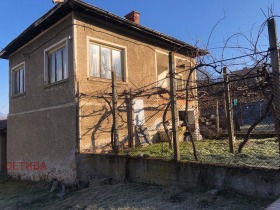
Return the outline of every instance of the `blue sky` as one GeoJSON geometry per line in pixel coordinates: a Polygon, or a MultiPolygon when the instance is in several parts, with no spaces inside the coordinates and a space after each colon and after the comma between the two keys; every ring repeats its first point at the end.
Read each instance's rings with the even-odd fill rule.
{"type": "MultiPolygon", "coordinates": [[[[241,32],[248,36],[252,33],[254,37],[258,32],[259,27],[266,19],[261,9],[267,14],[268,8],[273,7],[274,15],[280,15],[280,0],[236,0],[232,1],[220,0],[198,0],[194,1],[188,0],[113,0],[86,0],[86,2],[106,10],[119,16],[123,16],[133,10],[135,10],[141,13],[141,24],[189,43],[204,48],[213,27],[221,18],[226,17],[223,21],[219,23],[212,34],[208,48],[222,47],[226,39],[234,33],[241,32]]],[[[0,48],[3,48],[31,24],[54,6],[51,0],[1,0],[0,25],[0,48]]],[[[4,113],[8,113],[9,109],[8,90],[8,61],[0,59],[0,112],[4,113]]],[[[265,35],[260,40],[261,47],[265,50],[267,49],[268,41],[265,35]]],[[[233,56],[237,53],[231,51],[227,51],[226,56],[233,56]]],[[[239,41],[241,45],[248,45],[241,38],[239,41]]],[[[221,51],[212,51],[219,58],[221,51]]],[[[279,27],[280,29],[280,19],[277,19],[279,27]]]]}

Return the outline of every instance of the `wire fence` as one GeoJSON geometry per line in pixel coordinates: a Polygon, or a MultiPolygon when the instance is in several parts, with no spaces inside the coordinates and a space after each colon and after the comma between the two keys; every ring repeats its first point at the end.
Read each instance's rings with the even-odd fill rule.
{"type": "Polygon", "coordinates": [[[79,103],[80,107],[80,135],[79,148],[81,153],[112,153],[120,155],[137,156],[153,158],[174,159],[178,161],[196,161],[202,163],[265,168],[280,169],[280,129],[279,104],[280,92],[279,61],[275,59],[279,53],[278,48],[272,46],[268,50],[250,53],[232,58],[207,63],[201,62],[194,66],[189,62],[182,62],[175,59],[174,53],[169,53],[169,58],[165,57],[164,68],[157,72],[157,81],[149,84],[143,83],[143,87],[137,87],[132,83],[135,88],[130,90],[118,89],[118,94],[108,91],[96,93],[80,93],[79,103]],[[248,66],[241,70],[228,73],[226,68],[218,69],[234,61],[231,66],[238,65],[248,66]],[[214,79],[206,73],[207,67],[221,75],[214,79]],[[111,104],[116,99],[116,108],[111,104]]]}
{"type": "Polygon", "coordinates": [[[276,122],[274,112],[275,103],[272,103],[273,95],[269,81],[272,75],[263,68],[247,69],[225,75],[212,81],[200,80],[191,81],[189,86],[175,77],[177,81],[176,92],[175,105],[177,109],[175,116],[175,131],[172,127],[171,93],[169,88],[154,87],[149,89],[133,90],[121,92],[117,96],[117,108],[112,110],[112,93],[89,95],[82,95],[80,99],[81,112],[80,117],[81,131],[80,152],[93,153],[115,153],[122,155],[169,159],[176,159],[175,154],[178,153],[180,161],[198,161],[202,163],[280,169],[279,145],[276,122]],[[116,123],[113,127],[112,116],[116,116],[116,123]],[[230,91],[226,95],[225,87],[230,91]],[[172,138],[176,132],[177,139],[172,138]],[[175,140],[180,147],[176,148],[175,140]]]}

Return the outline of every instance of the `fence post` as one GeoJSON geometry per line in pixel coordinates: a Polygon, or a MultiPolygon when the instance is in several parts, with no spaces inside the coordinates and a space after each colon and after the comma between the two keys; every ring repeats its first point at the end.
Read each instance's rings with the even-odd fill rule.
{"type": "Polygon", "coordinates": [[[180,150],[179,143],[177,137],[178,116],[177,105],[176,89],[175,70],[174,56],[174,52],[169,52],[169,70],[170,84],[170,88],[171,106],[172,126],[173,142],[174,155],[174,159],[177,161],[181,160],[180,159],[180,150]]]}
{"type": "Polygon", "coordinates": [[[232,105],[230,97],[229,80],[229,76],[227,73],[227,68],[225,67],[223,68],[224,80],[225,95],[226,109],[226,114],[228,134],[229,144],[229,148],[231,153],[234,153],[233,140],[234,142],[234,134],[232,112],[232,105]]]}
{"type": "Polygon", "coordinates": [[[116,81],[116,72],[112,70],[111,72],[112,82],[112,106],[113,124],[113,152],[116,154],[118,154],[119,145],[118,138],[118,130],[117,113],[117,98],[116,81]]]}
{"type": "Polygon", "coordinates": [[[219,99],[216,99],[216,137],[219,137],[220,130],[219,119],[219,99]]]}
{"type": "Polygon", "coordinates": [[[274,108],[276,119],[276,125],[275,125],[278,139],[279,149],[279,153],[280,151],[280,136],[279,132],[280,128],[279,124],[280,120],[280,105],[279,107],[280,99],[280,78],[279,57],[278,36],[277,34],[276,23],[274,18],[270,18],[272,19],[268,19],[267,24],[268,22],[268,29],[270,48],[271,53],[270,55],[271,59],[273,83],[274,103],[274,108]]]}
{"type": "Polygon", "coordinates": [[[227,115],[226,102],[226,97],[224,92],[223,95],[223,101],[224,111],[225,117],[227,120],[227,115]]]}
{"type": "Polygon", "coordinates": [[[239,107],[240,111],[240,120],[241,124],[240,122],[241,126],[243,126],[243,116],[242,109],[243,111],[242,106],[244,104],[240,104],[242,103],[240,99],[239,107]]]}
{"type": "Polygon", "coordinates": [[[133,106],[132,99],[131,90],[128,91],[130,92],[126,92],[125,101],[126,99],[127,115],[127,121],[128,137],[128,145],[130,148],[134,148],[134,137],[133,132],[134,134],[133,129],[133,109],[132,104],[133,106]]]}

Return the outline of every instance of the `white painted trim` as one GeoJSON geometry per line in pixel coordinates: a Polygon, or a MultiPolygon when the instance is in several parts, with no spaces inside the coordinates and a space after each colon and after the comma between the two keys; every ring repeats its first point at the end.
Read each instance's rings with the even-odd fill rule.
{"type": "Polygon", "coordinates": [[[48,80],[48,63],[47,54],[51,52],[53,52],[65,46],[66,46],[66,52],[67,54],[66,59],[67,67],[68,77],[63,79],[68,79],[69,77],[69,54],[68,49],[69,51],[68,44],[68,37],[65,38],[61,40],[44,50],[44,81],[45,85],[49,85],[48,80]]]}
{"type": "Polygon", "coordinates": [[[160,53],[165,55],[169,55],[169,52],[162,51],[162,50],[155,49],[156,54],[157,53],[160,53]]]}
{"type": "Polygon", "coordinates": [[[44,50],[44,52],[53,52],[62,47],[66,44],[68,47],[68,38],[66,37],[52,45],[44,50]]]}
{"type": "Polygon", "coordinates": [[[111,42],[96,38],[89,36],[87,36],[87,40],[90,42],[96,43],[99,44],[103,45],[107,46],[106,45],[110,47],[110,46],[114,48],[126,49],[127,47],[123,45],[121,45],[111,42]]]}
{"type": "Polygon", "coordinates": [[[25,68],[25,61],[11,68],[12,71],[15,71],[13,70],[20,68],[18,67],[24,66],[25,68]]]}
{"type": "Polygon", "coordinates": [[[67,107],[72,106],[76,106],[76,102],[72,102],[70,103],[69,103],[58,105],[46,107],[32,110],[21,112],[16,113],[12,113],[8,114],[8,118],[10,116],[14,116],[28,114],[32,113],[45,111],[54,109],[58,109],[67,107]]]}
{"type": "Polygon", "coordinates": [[[71,13],[67,15],[59,21],[52,26],[47,29],[40,34],[35,37],[31,40],[18,49],[9,56],[10,57],[12,56],[22,49],[36,40],[47,33],[48,32],[55,27],[68,18],[69,18],[72,13],[71,13]]]}
{"type": "Polygon", "coordinates": [[[87,43],[87,78],[90,78],[89,69],[89,45],[90,43],[94,43],[110,47],[122,50],[124,55],[123,56],[123,62],[122,60],[124,67],[123,65],[124,75],[124,82],[127,82],[128,75],[127,58],[127,47],[122,45],[121,45],[111,42],[96,38],[89,36],[86,37],[87,43]]]}
{"type": "MultiPolygon", "coordinates": [[[[156,70],[156,76],[157,88],[158,86],[158,70],[157,65],[158,67],[157,62],[157,53],[164,55],[170,56],[168,55],[170,54],[163,51],[157,50],[155,50],[155,54],[156,64],[155,68],[156,70]]],[[[169,62],[168,64],[168,70],[169,68],[169,62]]],[[[170,84],[168,84],[168,87],[170,87],[170,84]]]]}
{"type": "Polygon", "coordinates": [[[90,79],[90,66],[89,68],[90,63],[89,65],[90,61],[89,62],[90,58],[89,59],[90,52],[89,54],[90,49],[89,46],[90,42],[90,38],[88,35],[86,38],[86,56],[87,66],[86,71],[87,69],[87,74],[86,74],[88,79],[89,77],[90,79]]]}
{"type": "MultiPolygon", "coordinates": [[[[13,72],[17,70],[18,69],[23,66],[24,72],[24,89],[23,93],[25,93],[26,91],[25,82],[26,84],[25,80],[26,82],[26,71],[25,73],[26,69],[25,62],[26,61],[22,62],[19,64],[11,68],[10,76],[11,80],[10,92],[10,96],[15,96],[18,94],[13,94],[14,83],[13,72]]],[[[22,94],[22,93],[18,93],[21,94],[22,94]]]]}
{"type": "Polygon", "coordinates": [[[158,76],[157,71],[158,73],[157,66],[157,52],[156,50],[154,54],[155,56],[155,77],[156,85],[158,88],[158,76]]]}
{"type": "Polygon", "coordinates": [[[189,64],[191,62],[189,58],[186,58],[178,56],[175,55],[174,58],[177,59],[184,60],[185,61],[189,59],[189,64]]]}
{"type": "MultiPolygon", "coordinates": [[[[73,32],[72,38],[73,42],[73,66],[74,82],[76,87],[77,73],[77,69],[78,69],[76,65],[77,65],[77,30],[76,25],[77,21],[76,21],[74,13],[72,15],[73,32]]],[[[77,86],[76,89],[77,91],[77,86]]]]}

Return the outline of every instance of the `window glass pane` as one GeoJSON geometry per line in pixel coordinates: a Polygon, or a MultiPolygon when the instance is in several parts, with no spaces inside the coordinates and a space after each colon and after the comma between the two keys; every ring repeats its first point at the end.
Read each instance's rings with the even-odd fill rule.
{"type": "Polygon", "coordinates": [[[13,81],[12,88],[12,94],[15,94],[16,92],[16,73],[14,70],[12,73],[12,83],[13,81]]]}
{"type": "Polygon", "coordinates": [[[67,55],[66,48],[65,46],[62,50],[63,56],[63,79],[64,79],[68,78],[68,74],[67,61],[67,55]]]}
{"type": "Polygon", "coordinates": [[[52,55],[50,54],[45,54],[48,56],[47,60],[48,58],[47,65],[47,72],[44,73],[47,75],[45,75],[47,79],[46,82],[46,83],[50,83],[51,81],[51,71],[52,67],[51,69],[52,63],[52,55]]]}
{"type": "Polygon", "coordinates": [[[21,82],[20,75],[20,71],[17,71],[17,93],[20,93],[20,88],[21,82]]]}
{"type": "Polygon", "coordinates": [[[17,71],[15,71],[15,92],[13,93],[18,94],[19,92],[19,72],[17,71]]]}
{"type": "Polygon", "coordinates": [[[24,69],[22,69],[18,71],[20,76],[19,77],[20,84],[19,85],[19,92],[22,93],[24,92],[24,69]]]}
{"type": "Polygon", "coordinates": [[[113,59],[112,57],[113,64],[112,66],[116,72],[116,76],[117,80],[122,80],[123,77],[122,72],[122,66],[121,55],[121,51],[112,50],[112,55],[113,59]]]}
{"type": "Polygon", "coordinates": [[[101,59],[102,64],[101,62],[102,66],[101,64],[102,70],[102,78],[106,78],[110,79],[111,77],[111,50],[107,48],[103,48],[102,46],[101,51],[101,55],[102,61],[101,59]]]}
{"type": "Polygon", "coordinates": [[[58,49],[60,50],[57,50],[55,54],[56,54],[56,74],[57,78],[56,76],[56,81],[58,81],[62,80],[62,49],[58,49]]]}
{"type": "Polygon", "coordinates": [[[68,78],[68,70],[67,49],[66,45],[63,46],[53,51],[47,52],[45,56],[48,56],[48,61],[46,65],[48,68],[46,73],[47,83],[53,83],[68,78]]]}
{"type": "Polygon", "coordinates": [[[111,70],[115,70],[116,74],[117,80],[123,80],[124,75],[123,74],[123,65],[122,54],[122,50],[112,49],[108,47],[101,46],[97,44],[90,44],[89,47],[89,76],[111,79],[111,70]]]}
{"type": "Polygon", "coordinates": [[[55,56],[56,58],[55,53],[51,53],[53,54],[50,54],[50,61],[49,65],[50,69],[49,70],[50,78],[50,82],[52,83],[56,81],[56,73],[55,69],[56,67],[55,56]]]}
{"type": "Polygon", "coordinates": [[[100,77],[100,57],[99,55],[100,51],[100,47],[95,45],[90,45],[90,64],[89,75],[95,77],[100,77]]]}

